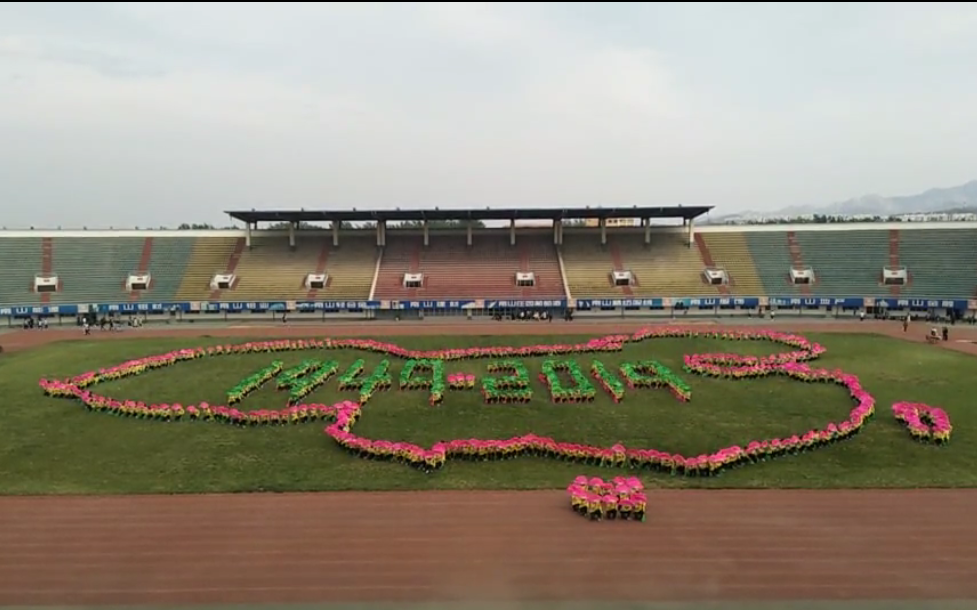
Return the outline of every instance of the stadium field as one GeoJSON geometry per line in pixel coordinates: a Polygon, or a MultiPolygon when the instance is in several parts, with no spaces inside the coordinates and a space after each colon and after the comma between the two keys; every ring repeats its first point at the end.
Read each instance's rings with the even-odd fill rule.
{"type": "MultiPolygon", "coordinates": [[[[695,336],[628,342],[621,351],[521,358],[532,396],[527,403],[486,405],[479,391],[492,358],[447,361],[444,374],[474,374],[476,390],[446,390],[441,404],[429,405],[429,391],[397,389],[408,359],[352,349],[311,350],[227,355],[198,359],[93,386],[102,395],[151,403],[224,405],[227,392],[246,377],[279,361],[284,371],[310,358],[336,363],[336,373],[300,403],[330,404],[357,397],[357,391],[339,391],[337,379],[361,358],[365,377],[386,359],[393,388],[375,393],[364,406],[354,430],[366,438],[411,442],[425,447],[450,439],[505,439],[530,433],[569,442],[659,449],[692,457],[758,439],[786,438],[845,418],[853,405],[846,388],[779,377],[742,380],[715,379],[682,370],[685,354],[724,353],[759,356],[785,351],[772,342],[695,336]],[[660,362],[689,388],[691,400],[682,403],[668,389],[626,388],[619,403],[597,386],[592,402],[555,404],[540,377],[546,360],[574,361],[596,387],[590,368],[595,360],[619,376],[622,363],[660,362]]],[[[7,494],[93,494],[258,491],[563,488],[582,465],[537,456],[497,461],[449,460],[433,474],[400,464],[352,457],[322,431],[329,421],[243,427],[203,421],[157,421],[89,411],[78,401],[45,397],[37,384],[40,378],[59,379],[172,350],[248,342],[243,337],[126,338],[115,341],[70,341],[3,356],[0,362],[4,401],[4,426],[0,428],[0,491],[7,494]]],[[[949,350],[868,334],[803,333],[828,351],[809,365],[854,374],[876,401],[876,411],[857,436],[826,446],[725,471],[719,476],[676,476],[672,471],[644,470],[639,472],[650,487],[822,488],[839,487],[972,487],[977,479],[971,465],[977,461],[977,446],[966,441],[977,420],[977,412],[964,407],[977,390],[971,357],[949,350]],[[954,425],[952,442],[940,447],[912,441],[905,427],[891,415],[891,405],[902,400],[945,407],[954,425]]],[[[568,335],[405,336],[388,339],[405,348],[419,350],[576,343],[617,331],[614,326],[602,325],[603,332],[568,335]]],[[[271,381],[236,404],[242,411],[285,408],[288,394],[271,381]]],[[[709,326],[691,327],[693,333],[707,333],[709,326]]],[[[317,334],[292,328],[292,334],[317,334]]],[[[622,470],[599,468],[611,475],[622,470]]]]}

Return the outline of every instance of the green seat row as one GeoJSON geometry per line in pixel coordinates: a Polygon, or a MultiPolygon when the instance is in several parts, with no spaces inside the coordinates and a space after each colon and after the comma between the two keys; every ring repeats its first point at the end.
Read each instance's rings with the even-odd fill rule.
{"type": "Polygon", "coordinates": [[[152,278],[152,285],[149,291],[140,295],[140,301],[164,302],[175,301],[176,296],[188,264],[197,238],[191,237],[153,237],[152,252],[149,268],[152,278]]]}
{"type": "Polygon", "coordinates": [[[790,283],[789,276],[792,263],[786,231],[763,232],[744,232],[747,244],[755,266],[757,274],[763,286],[766,295],[778,295],[801,294],[800,289],[790,283]]]}
{"type": "Polygon", "coordinates": [[[890,296],[890,288],[880,284],[883,267],[889,264],[889,230],[870,230],[842,231],[796,231],[796,239],[805,265],[814,268],[816,281],[811,288],[811,294],[822,296],[890,296]]]}
{"type": "Polygon", "coordinates": [[[37,237],[0,238],[0,305],[28,305],[40,303],[40,297],[33,290],[33,283],[36,275],[41,271],[42,265],[41,257],[42,239],[37,237]]]}
{"type": "Polygon", "coordinates": [[[128,300],[125,282],[129,273],[138,269],[145,241],[145,237],[117,237],[109,238],[77,237],[55,237],[53,241],[53,259],[52,272],[58,276],[61,286],[59,291],[51,295],[51,304],[108,303],[128,300]]]}
{"type": "Polygon", "coordinates": [[[977,229],[920,229],[900,231],[899,262],[907,268],[910,276],[910,284],[900,290],[902,295],[935,298],[954,298],[965,299],[974,297],[977,284],[977,229]]]}

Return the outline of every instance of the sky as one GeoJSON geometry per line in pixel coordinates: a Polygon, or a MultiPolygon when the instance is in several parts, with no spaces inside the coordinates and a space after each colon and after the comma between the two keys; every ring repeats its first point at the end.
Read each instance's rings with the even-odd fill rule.
{"type": "Polygon", "coordinates": [[[0,2],[0,225],[12,227],[150,227],[191,222],[228,223],[224,210],[642,205],[715,205],[717,214],[833,202],[870,193],[909,194],[977,179],[977,4],[957,3],[259,3],[36,3],[0,2]]]}

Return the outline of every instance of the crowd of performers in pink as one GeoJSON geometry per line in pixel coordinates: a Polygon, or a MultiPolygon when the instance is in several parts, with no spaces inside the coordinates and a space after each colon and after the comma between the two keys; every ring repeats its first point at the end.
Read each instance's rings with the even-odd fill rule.
{"type": "Polygon", "coordinates": [[[568,488],[572,509],[577,513],[592,520],[614,519],[644,521],[646,514],[647,498],[644,492],[644,485],[635,477],[615,477],[608,482],[596,476],[589,478],[583,475],[575,478],[568,488]]]}

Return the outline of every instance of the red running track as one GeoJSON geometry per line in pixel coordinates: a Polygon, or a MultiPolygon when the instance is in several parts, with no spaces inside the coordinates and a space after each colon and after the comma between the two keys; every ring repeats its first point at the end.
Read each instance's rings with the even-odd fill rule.
{"type": "Polygon", "coordinates": [[[651,491],[649,521],[589,523],[571,512],[563,492],[451,492],[0,498],[0,605],[248,603],[426,601],[553,601],[977,599],[977,494],[973,491],[651,491]]]}

